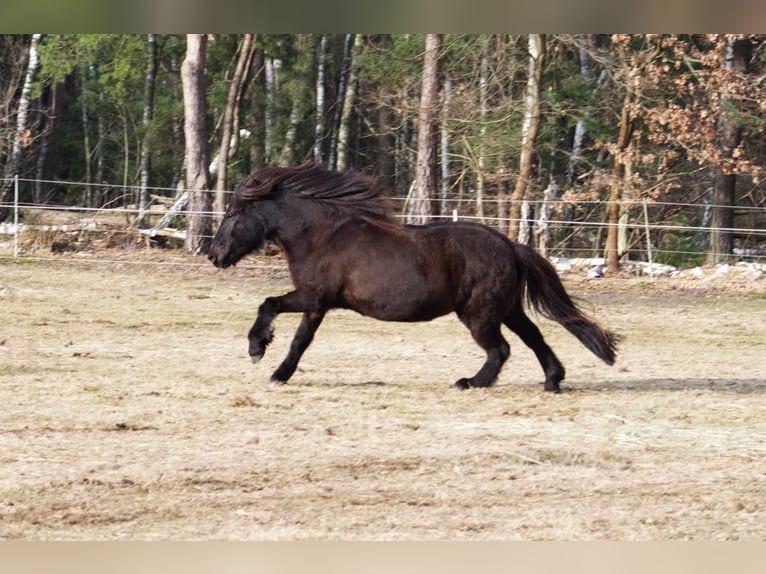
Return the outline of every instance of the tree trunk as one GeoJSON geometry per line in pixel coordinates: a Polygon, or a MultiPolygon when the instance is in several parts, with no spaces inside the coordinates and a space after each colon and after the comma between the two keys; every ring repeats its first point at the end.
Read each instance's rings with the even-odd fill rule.
{"type": "Polygon", "coordinates": [[[352,50],[355,40],[355,34],[346,34],[344,37],[344,42],[342,62],[338,83],[334,114],[331,128],[332,136],[330,142],[330,146],[328,160],[328,167],[333,170],[337,169],[338,149],[341,120],[345,107],[345,103],[350,77],[351,68],[352,50]]]}
{"type": "Polygon", "coordinates": [[[633,89],[629,82],[624,98],[620,122],[620,129],[616,146],[612,175],[608,208],[607,224],[608,223],[605,251],[605,260],[608,272],[613,273],[619,271],[619,258],[618,245],[620,209],[620,205],[623,194],[623,187],[625,183],[625,161],[622,156],[629,146],[634,127],[634,123],[631,117],[630,109],[634,100],[633,89]]]}
{"type": "MultiPolygon", "coordinates": [[[[104,117],[100,113],[97,119],[97,133],[98,135],[94,151],[96,158],[96,169],[94,179],[95,183],[101,185],[105,183],[105,179],[104,175],[105,171],[105,154],[104,150],[106,138],[106,129],[104,117]]],[[[112,199],[107,196],[108,192],[101,188],[102,190],[102,203],[106,203],[112,199]]],[[[103,104],[104,95],[102,91],[99,95],[99,99],[103,104]]]]}
{"type": "Polygon", "coordinates": [[[418,135],[416,169],[414,196],[412,204],[412,222],[420,224],[425,223],[430,219],[432,212],[430,199],[436,196],[438,179],[437,166],[437,144],[439,104],[438,100],[439,82],[439,64],[440,54],[443,38],[443,34],[426,34],[426,41],[418,120],[418,135]]]}
{"type": "Polygon", "coordinates": [[[535,143],[540,121],[540,96],[542,88],[542,72],[545,54],[545,36],[538,34],[530,34],[528,42],[529,60],[529,69],[525,101],[524,121],[522,127],[522,136],[519,174],[511,197],[509,229],[509,237],[513,240],[518,239],[522,204],[527,192],[529,180],[532,172],[532,161],[535,151],[535,143]]]}
{"type": "Polygon", "coordinates": [[[315,136],[313,157],[315,162],[320,165],[323,161],[323,154],[324,118],[325,96],[325,73],[326,67],[325,63],[327,48],[327,35],[322,35],[318,49],[317,60],[316,102],[315,123],[315,136]]]}
{"type": "Polygon", "coordinates": [[[285,134],[285,139],[281,154],[280,165],[286,167],[292,165],[295,161],[295,150],[297,135],[301,117],[301,103],[297,94],[293,100],[288,128],[285,134]]]}
{"type": "Polygon", "coordinates": [[[397,181],[397,165],[398,161],[397,148],[397,131],[394,126],[393,114],[392,110],[394,106],[394,94],[387,90],[380,87],[378,98],[383,104],[378,107],[377,118],[377,123],[381,134],[380,138],[379,151],[376,157],[376,162],[379,167],[381,180],[384,184],[392,187],[396,187],[397,181]]]}
{"type": "MultiPolygon", "coordinates": [[[[16,129],[11,149],[10,157],[6,166],[5,175],[10,181],[16,174],[21,154],[23,148],[31,142],[27,128],[27,117],[29,109],[31,92],[34,79],[39,63],[37,48],[42,34],[33,34],[30,42],[28,63],[16,114],[16,129]]],[[[10,186],[3,183],[3,191],[0,202],[4,199],[5,192],[10,186]]]]}
{"type": "Polygon", "coordinates": [[[266,65],[264,51],[258,47],[254,52],[252,63],[253,86],[252,103],[250,110],[253,127],[253,139],[250,154],[250,159],[252,166],[257,168],[265,166],[266,150],[265,146],[266,140],[266,113],[265,109],[266,91],[265,71],[266,65]]]}
{"type": "Polygon", "coordinates": [[[337,170],[342,171],[346,170],[348,166],[349,146],[349,136],[351,129],[351,120],[355,102],[358,79],[358,71],[357,54],[362,45],[363,35],[357,33],[354,38],[353,49],[350,53],[350,67],[346,84],[346,88],[338,132],[337,153],[337,170]]]}
{"type": "MultiPolygon", "coordinates": [[[[578,163],[582,160],[582,151],[586,133],[586,124],[591,112],[592,104],[596,99],[600,89],[606,81],[608,74],[607,70],[602,70],[594,88],[591,97],[585,105],[582,114],[578,119],[575,129],[571,154],[568,164],[565,188],[569,189],[573,187],[577,178],[578,163]]],[[[592,39],[590,35],[580,35],[578,39],[580,59],[580,71],[582,79],[585,84],[590,84],[592,76],[591,71],[591,60],[589,49],[591,49],[592,39]]]]}
{"type": "Polygon", "coordinates": [[[82,202],[86,207],[91,207],[91,197],[92,193],[91,189],[93,181],[92,176],[92,152],[90,142],[89,109],[87,104],[89,91],[87,87],[86,67],[83,63],[81,67],[82,83],[82,93],[81,118],[83,134],[83,147],[85,170],[85,175],[84,190],[82,202]]]}
{"type": "Polygon", "coordinates": [[[205,65],[207,36],[202,34],[187,34],[186,56],[181,67],[184,107],[185,161],[185,176],[186,188],[189,195],[187,210],[187,234],[185,244],[188,251],[195,254],[204,253],[207,249],[212,233],[212,222],[211,213],[212,203],[209,188],[209,175],[208,171],[209,155],[207,140],[205,87],[205,65]]]}
{"type": "MultiPolygon", "coordinates": [[[[736,175],[730,172],[724,164],[715,178],[712,197],[711,235],[708,262],[712,264],[723,262],[730,258],[733,248],[734,207],[736,194],[736,175]]],[[[736,111],[724,111],[720,120],[720,134],[721,156],[726,159],[732,158],[735,150],[742,141],[742,128],[736,111]]],[[[729,40],[726,49],[725,68],[729,73],[742,74],[747,72],[752,53],[752,44],[750,39],[729,40]]],[[[730,106],[735,106],[734,102],[729,101],[730,106]]]]}
{"type": "Polygon", "coordinates": [[[481,223],[485,223],[484,199],[485,195],[486,149],[485,143],[487,136],[487,118],[489,110],[488,92],[489,76],[490,72],[489,65],[489,48],[491,36],[485,36],[481,54],[481,59],[479,83],[480,107],[480,121],[481,123],[478,156],[476,198],[476,215],[481,223]]]}
{"type": "Polygon", "coordinates": [[[540,212],[536,231],[537,237],[537,251],[544,257],[548,257],[548,248],[550,240],[550,229],[549,225],[551,214],[552,202],[555,200],[559,187],[554,181],[550,181],[548,186],[543,193],[543,201],[540,208],[540,212]]]}
{"type": "Polygon", "coordinates": [[[265,98],[266,96],[264,123],[264,163],[268,165],[274,160],[275,154],[273,148],[274,127],[276,124],[276,95],[277,87],[275,67],[273,58],[269,56],[265,58],[264,66],[265,80],[265,98]]]}
{"type": "Polygon", "coordinates": [[[235,133],[236,113],[242,93],[242,85],[247,75],[247,67],[250,62],[252,53],[251,48],[254,34],[244,34],[236,67],[230,83],[226,106],[222,123],[222,131],[220,152],[218,157],[217,176],[217,181],[214,206],[214,220],[219,223],[222,218],[226,201],[225,194],[228,182],[227,177],[227,171],[228,161],[232,154],[232,150],[236,151],[236,146],[232,146],[232,140],[235,133]]]}
{"type": "MultiPolygon", "coordinates": [[[[568,163],[565,190],[573,189],[576,184],[581,163],[583,159],[583,146],[587,133],[587,122],[591,114],[591,110],[601,88],[608,78],[608,72],[605,68],[600,74],[590,98],[585,104],[582,114],[579,118],[575,127],[571,154],[568,163]]],[[[578,39],[580,59],[580,71],[582,79],[586,84],[590,84],[592,76],[591,71],[591,59],[589,51],[592,47],[593,40],[591,35],[580,35],[578,39]]],[[[561,227],[561,233],[564,239],[561,246],[565,249],[569,248],[571,239],[574,235],[571,223],[574,218],[574,206],[569,202],[563,207],[562,218],[565,222],[561,227]]]]}
{"type": "Polygon", "coordinates": [[[157,67],[155,34],[147,34],[147,65],[145,77],[143,115],[142,120],[143,136],[140,155],[140,187],[138,207],[138,216],[136,222],[137,227],[142,228],[148,226],[149,181],[151,161],[150,150],[150,125],[153,114],[153,105],[155,86],[155,80],[157,67]]]}
{"type": "Polygon", "coordinates": [[[444,95],[442,109],[440,145],[441,165],[441,200],[440,215],[448,215],[448,197],[451,185],[450,178],[450,133],[448,127],[451,100],[452,96],[452,82],[451,78],[446,78],[444,84],[444,95]]]}

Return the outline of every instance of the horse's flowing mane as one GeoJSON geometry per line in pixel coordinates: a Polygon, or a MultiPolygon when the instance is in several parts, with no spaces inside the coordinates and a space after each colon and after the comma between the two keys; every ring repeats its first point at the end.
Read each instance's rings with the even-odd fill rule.
{"type": "Polygon", "coordinates": [[[370,176],[353,171],[339,172],[326,169],[312,162],[292,167],[269,167],[256,169],[239,185],[235,192],[235,198],[245,201],[257,201],[263,199],[273,199],[285,195],[291,195],[298,198],[313,200],[341,212],[374,219],[394,222],[394,212],[388,189],[370,176]]]}

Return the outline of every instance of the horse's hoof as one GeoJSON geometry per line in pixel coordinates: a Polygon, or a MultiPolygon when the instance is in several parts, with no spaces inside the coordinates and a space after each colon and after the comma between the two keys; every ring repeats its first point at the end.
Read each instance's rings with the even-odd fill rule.
{"type": "Polygon", "coordinates": [[[263,357],[264,356],[264,352],[259,352],[261,353],[256,353],[250,355],[252,363],[255,364],[259,362],[263,357]]]}
{"type": "Polygon", "coordinates": [[[456,389],[465,390],[471,388],[472,384],[471,386],[470,380],[466,378],[461,378],[463,379],[458,380],[454,385],[456,389]]]}
{"type": "Polygon", "coordinates": [[[274,385],[285,385],[287,381],[277,378],[271,377],[269,381],[269,384],[274,385]]]}

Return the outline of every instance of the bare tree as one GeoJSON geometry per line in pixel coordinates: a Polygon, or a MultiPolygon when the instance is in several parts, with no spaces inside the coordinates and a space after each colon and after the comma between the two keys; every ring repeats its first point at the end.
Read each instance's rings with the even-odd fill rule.
{"type": "Polygon", "coordinates": [[[252,59],[253,50],[252,49],[254,34],[244,34],[240,48],[239,57],[230,83],[226,106],[222,123],[222,131],[220,152],[218,157],[216,190],[214,208],[216,221],[220,221],[225,207],[225,193],[227,186],[227,168],[229,159],[235,153],[237,148],[235,139],[239,132],[235,129],[238,109],[247,75],[247,71],[252,59]]]}
{"type": "Polygon", "coordinates": [[[528,39],[529,69],[526,89],[519,172],[511,199],[509,229],[509,237],[514,240],[518,239],[519,235],[522,204],[527,192],[529,181],[532,171],[532,161],[535,151],[535,144],[540,122],[540,97],[542,89],[542,73],[546,47],[545,36],[540,34],[530,34],[528,39]]]}
{"type": "Polygon", "coordinates": [[[430,219],[432,212],[430,199],[436,196],[438,179],[437,164],[437,145],[439,104],[438,100],[439,84],[439,61],[443,38],[442,34],[427,34],[426,39],[421,94],[418,118],[418,135],[416,169],[416,173],[411,211],[411,222],[416,223],[425,223],[430,219]]]}
{"type": "Polygon", "coordinates": [[[209,154],[207,138],[205,87],[205,67],[207,36],[203,34],[187,34],[186,56],[181,66],[181,76],[183,89],[185,149],[185,184],[189,198],[187,206],[187,234],[185,244],[188,251],[195,254],[205,253],[212,234],[211,199],[208,168],[209,154]]]}
{"type": "Polygon", "coordinates": [[[619,231],[618,226],[621,210],[620,205],[623,194],[623,188],[630,176],[632,165],[627,151],[636,126],[636,121],[633,104],[636,98],[635,85],[631,83],[630,72],[626,70],[627,82],[620,118],[620,129],[614,148],[614,162],[613,166],[608,207],[608,223],[605,256],[607,270],[611,273],[617,272],[619,268],[619,259],[622,255],[619,251],[618,241],[619,231]]]}
{"type": "Polygon", "coordinates": [[[610,185],[610,193],[608,207],[608,224],[605,251],[605,260],[608,272],[613,273],[619,270],[619,259],[623,256],[627,243],[626,236],[628,215],[623,200],[629,199],[630,183],[633,172],[633,157],[631,143],[638,127],[640,112],[638,102],[641,92],[641,79],[649,65],[661,52],[661,43],[658,39],[648,45],[646,50],[628,54],[626,42],[617,43],[617,52],[620,60],[625,83],[623,101],[621,110],[618,137],[612,148],[614,160],[610,185]]]}

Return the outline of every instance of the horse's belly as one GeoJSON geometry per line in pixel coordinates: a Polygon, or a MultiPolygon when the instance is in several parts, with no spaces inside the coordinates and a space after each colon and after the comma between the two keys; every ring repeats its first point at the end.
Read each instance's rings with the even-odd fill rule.
{"type": "Polygon", "coordinates": [[[428,321],[451,312],[453,308],[451,299],[444,290],[416,277],[410,276],[398,279],[388,278],[384,281],[370,279],[360,284],[355,282],[353,287],[344,291],[344,299],[348,307],[366,316],[386,321],[410,322],[428,321]]]}

